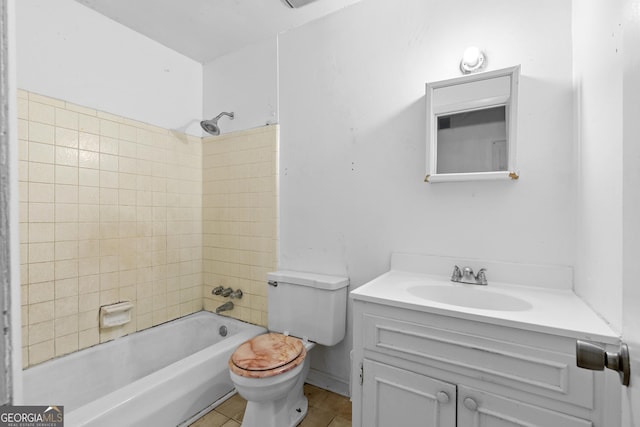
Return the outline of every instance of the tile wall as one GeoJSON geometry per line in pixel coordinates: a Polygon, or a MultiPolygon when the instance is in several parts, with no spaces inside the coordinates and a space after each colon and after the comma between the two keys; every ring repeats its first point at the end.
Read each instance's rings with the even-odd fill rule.
{"type": "Polygon", "coordinates": [[[274,125],[203,139],[203,259],[204,289],[204,308],[211,311],[229,299],[211,295],[211,290],[218,285],[242,290],[245,296],[239,300],[232,300],[235,305],[234,309],[224,314],[252,323],[267,326],[267,294],[266,273],[277,268],[277,174],[278,126],[274,125]]]}
{"type": "MultiPolygon", "coordinates": [[[[19,91],[20,209],[23,340],[23,363],[25,367],[200,310],[203,306],[202,239],[202,140],[120,117],[25,91],[19,91]],[[125,326],[101,331],[98,326],[99,306],[125,300],[134,302],[133,321],[125,326]]],[[[212,220],[205,222],[207,228],[208,278],[216,262],[211,257],[219,252],[210,242],[212,230],[234,239],[211,224],[218,224],[212,220]]],[[[264,303],[261,299],[255,308],[253,302],[239,311],[242,318],[263,319],[261,312],[264,303]]],[[[251,226],[247,232],[242,222],[221,221],[240,233],[268,234],[274,231],[251,226]]],[[[256,279],[262,270],[250,267],[247,280],[256,279]]],[[[253,280],[249,291],[264,295],[253,280]]],[[[254,250],[256,261],[262,267],[262,252],[254,250]]],[[[208,144],[208,148],[227,146],[226,142],[208,144]]],[[[258,204],[268,202],[256,195],[258,204]]],[[[258,213],[251,209],[247,219],[258,213]]],[[[221,277],[232,278],[229,270],[221,277]]],[[[229,284],[238,285],[238,281],[228,280],[229,284]]],[[[208,176],[217,175],[208,168],[208,176]]],[[[216,193],[208,186],[208,194],[216,193]]]]}

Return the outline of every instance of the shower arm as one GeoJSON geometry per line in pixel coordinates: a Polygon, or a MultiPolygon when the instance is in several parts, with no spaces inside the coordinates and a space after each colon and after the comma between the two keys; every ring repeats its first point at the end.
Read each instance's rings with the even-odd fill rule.
{"type": "Polygon", "coordinates": [[[234,117],[234,113],[232,112],[230,113],[226,112],[222,112],[214,118],[211,120],[216,121],[219,119],[224,115],[229,116],[232,120],[234,117]]]}

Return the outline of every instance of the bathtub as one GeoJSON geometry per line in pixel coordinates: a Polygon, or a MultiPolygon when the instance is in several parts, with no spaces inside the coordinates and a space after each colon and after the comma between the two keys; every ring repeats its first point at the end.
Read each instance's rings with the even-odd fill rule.
{"type": "Polygon", "coordinates": [[[230,393],[234,388],[228,373],[227,362],[232,352],[242,342],[267,331],[263,328],[208,312],[203,311],[56,359],[51,360],[24,370],[24,405],[64,405],[65,426],[175,426],[188,419],[230,393]],[[224,325],[229,333],[223,338],[218,331],[224,325]]]}

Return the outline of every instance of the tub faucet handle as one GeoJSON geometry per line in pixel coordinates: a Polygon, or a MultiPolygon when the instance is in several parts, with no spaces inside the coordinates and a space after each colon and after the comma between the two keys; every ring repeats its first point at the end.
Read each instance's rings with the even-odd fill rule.
{"type": "Polygon", "coordinates": [[[223,290],[222,289],[221,296],[225,297],[229,297],[233,291],[233,289],[229,287],[223,290]]]}
{"type": "Polygon", "coordinates": [[[233,299],[235,298],[240,299],[243,297],[243,293],[241,289],[238,289],[234,291],[228,296],[233,299]]]}
{"type": "Polygon", "coordinates": [[[224,287],[222,286],[217,286],[212,290],[212,294],[215,295],[221,295],[224,289],[224,287]]]}

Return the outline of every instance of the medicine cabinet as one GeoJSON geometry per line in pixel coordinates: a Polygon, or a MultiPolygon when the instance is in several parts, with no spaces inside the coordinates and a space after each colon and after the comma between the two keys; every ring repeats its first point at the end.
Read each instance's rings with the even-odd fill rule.
{"type": "Polygon", "coordinates": [[[425,181],[431,183],[451,181],[487,180],[504,179],[519,179],[516,164],[516,137],[518,86],[520,65],[504,69],[467,75],[460,77],[426,84],[427,138],[428,142],[427,157],[427,173],[425,181]]]}

